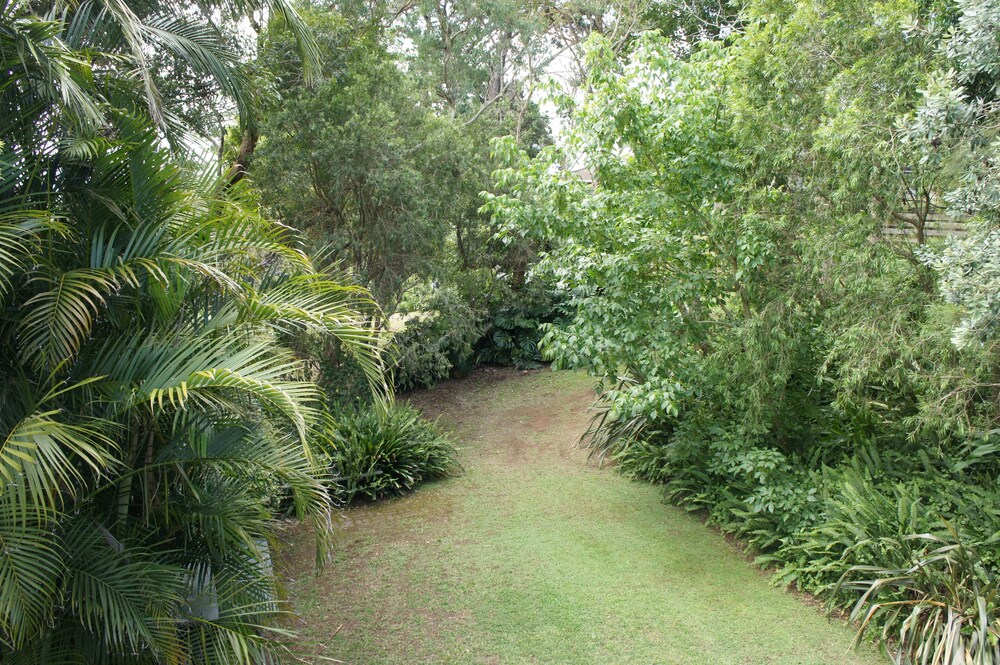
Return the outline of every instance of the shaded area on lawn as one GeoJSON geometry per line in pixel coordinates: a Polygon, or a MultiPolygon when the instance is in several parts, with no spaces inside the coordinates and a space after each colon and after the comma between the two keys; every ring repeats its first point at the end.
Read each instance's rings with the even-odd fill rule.
{"type": "Polygon", "coordinates": [[[334,561],[316,576],[313,572],[314,545],[303,527],[290,528],[284,562],[288,593],[301,617],[296,626],[310,651],[355,665],[434,663],[684,664],[838,664],[886,662],[866,648],[850,652],[852,629],[771,585],[727,541],[681,509],[663,505],[658,489],[592,466],[575,444],[588,419],[587,408],[593,397],[590,379],[577,373],[481,370],[473,375],[412,396],[410,401],[454,433],[465,471],[460,476],[428,485],[408,497],[340,512],[334,561]]]}

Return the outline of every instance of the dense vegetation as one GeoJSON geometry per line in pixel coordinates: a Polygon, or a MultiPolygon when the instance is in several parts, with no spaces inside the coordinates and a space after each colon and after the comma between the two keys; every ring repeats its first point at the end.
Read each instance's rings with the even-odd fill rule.
{"type": "MultiPolygon", "coordinates": [[[[347,3],[315,4],[303,10],[303,20],[315,34],[328,75],[317,87],[305,80],[293,33],[281,25],[263,34],[258,64],[276,84],[275,98],[267,107],[249,174],[274,217],[303,231],[318,254],[346,268],[373,293],[397,333],[392,353],[395,385],[406,391],[466,372],[482,361],[537,368],[539,325],[559,318],[554,284],[528,275],[538,248],[531,242],[500,243],[493,218],[479,210],[494,167],[489,141],[509,134],[516,145],[533,155],[550,141],[547,123],[532,95],[541,73],[554,56],[551,41],[571,24],[581,31],[560,39],[575,45],[591,31],[585,27],[593,8],[568,6],[563,14],[548,14],[548,7],[516,2],[455,3],[444,1],[395,8],[378,2],[362,9],[347,3]]],[[[327,343],[322,348],[327,377],[351,374],[351,362],[327,343]]],[[[336,401],[354,403],[365,397],[331,385],[336,401]]]]}
{"type": "Polygon", "coordinates": [[[746,539],[777,572],[777,579],[814,592],[896,641],[903,659],[932,663],[1000,662],[1000,602],[997,598],[1000,447],[1000,356],[997,141],[1000,4],[992,2],[749,2],[726,39],[699,42],[688,54],[655,33],[643,35],[624,59],[602,38],[590,40],[584,93],[561,98],[569,127],[562,143],[531,157],[506,140],[496,144],[505,162],[486,208],[504,221],[507,237],[524,237],[548,248],[535,270],[559,280],[570,296],[571,321],[547,329],[542,348],[559,366],[589,368],[605,387],[590,444],[626,473],[664,485],[669,499],[706,513],[709,521],[746,539]],[[583,160],[595,177],[587,183],[565,168],[583,160]],[[964,235],[946,240],[934,236],[943,218],[947,230],[964,229],[964,235]]]}
{"type": "MultiPolygon", "coordinates": [[[[322,469],[309,442],[326,426],[321,396],[302,359],[282,339],[296,332],[329,335],[352,351],[374,387],[382,383],[369,294],[318,268],[303,251],[294,230],[261,217],[246,184],[201,165],[182,149],[194,132],[161,89],[149,53],[175,59],[225,91],[249,124],[253,93],[222,37],[201,14],[162,4],[6,2],[0,5],[0,137],[0,373],[0,660],[5,663],[259,663],[282,651],[278,600],[269,546],[276,507],[266,502],[275,492],[322,529],[329,511],[322,469]]],[[[308,58],[313,44],[290,7],[275,1],[271,13],[295,30],[308,58]]],[[[206,14],[241,16],[263,9],[251,3],[206,7],[206,14]]]]}
{"type": "MultiPolygon", "coordinates": [[[[488,138],[513,131],[528,146],[546,133],[529,96],[501,76],[481,81],[487,62],[469,59],[461,77],[434,68],[439,52],[463,48],[445,25],[381,7],[292,6],[283,0],[203,2],[10,2],[0,3],[0,372],[0,659],[5,663],[264,663],[287,652],[280,596],[271,565],[274,519],[287,511],[315,520],[323,557],[331,501],[399,492],[453,469],[451,448],[438,432],[409,410],[393,407],[382,358],[389,344],[383,319],[418,285],[439,310],[418,302],[421,321],[444,317],[453,346],[413,335],[411,385],[425,384],[472,363],[484,333],[512,355],[538,353],[517,335],[537,336],[532,311],[548,316],[544,289],[531,291],[523,306],[509,296],[522,287],[530,249],[497,250],[477,195],[488,179],[488,138]],[[407,74],[388,42],[405,33],[425,58],[407,74]],[[424,103],[440,79],[452,113],[424,103]],[[377,478],[373,483],[338,484],[355,472],[377,478]],[[361,401],[369,412],[344,416],[344,404],[361,401]],[[430,279],[455,262],[445,289],[430,279]],[[445,44],[430,35],[436,25],[449,34],[445,44]],[[470,90],[478,85],[489,94],[477,101],[470,90]]],[[[533,56],[511,31],[525,17],[497,7],[497,24],[482,28],[478,8],[469,7],[467,38],[503,34],[511,64],[533,56]]]]}
{"type": "Polygon", "coordinates": [[[485,362],[587,368],[603,389],[589,445],[625,473],[663,485],[668,496],[746,541],[783,582],[816,593],[893,641],[904,661],[999,663],[1000,467],[1000,3],[996,0],[773,0],[620,3],[426,0],[403,4],[272,0],[35,2],[0,2],[0,477],[0,658],[5,662],[261,662],[282,652],[279,599],[269,561],[273,519],[288,508],[323,525],[331,502],[399,493],[453,468],[450,446],[433,427],[391,401],[391,389],[425,386],[485,362]]]}
{"type": "Polygon", "coordinates": [[[446,477],[455,470],[455,453],[446,434],[433,423],[423,419],[415,408],[402,404],[395,404],[386,411],[368,409],[340,415],[328,438],[325,452],[329,456],[331,473],[330,486],[331,499],[342,506],[359,499],[373,501],[402,494],[413,489],[422,481],[446,477]]]}

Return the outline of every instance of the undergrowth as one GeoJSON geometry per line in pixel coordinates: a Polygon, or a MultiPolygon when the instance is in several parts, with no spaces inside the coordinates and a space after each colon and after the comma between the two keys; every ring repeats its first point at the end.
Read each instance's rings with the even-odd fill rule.
{"type": "Polygon", "coordinates": [[[323,446],[330,462],[329,492],[335,503],[345,505],[357,500],[374,501],[408,492],[424,481],[445,477],[457,470],[455,450],[446,434],[434,423],[423,418],[414,407],[396,402],[386,410],[371,408],[342,414],[331,427],[323,446]]]}
{"type": "Polygon", "coordinates": [[[1000,603],[996,591],[1000,544],[1000,498],[993,488],[995,473],[987,455],[997,443],[995,434],[981,446],[931,458],[925,445],[913,452],[909,445],[845,447],[839,460],[810,461],[784,451],[740,427],[721,423],[704,413],[653,425],[641,419],[618,419],[601,403],[585,442],[594,456],[614,463],[622,474],[661,485],[669,501],[706,515],[708,523],[741,539],[756,556],[756,563],[772,571],[774,583],[811,593],[825,601],[830,609],[848,613],[859,629],[858,639],[878,638],[899,663],[999,663],[1000,603]]]}

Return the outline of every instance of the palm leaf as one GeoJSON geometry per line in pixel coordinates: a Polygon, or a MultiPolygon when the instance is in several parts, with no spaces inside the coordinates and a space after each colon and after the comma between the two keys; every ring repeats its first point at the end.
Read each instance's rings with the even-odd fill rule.
{"type": "Polygon", "coordinates": [[[21,346],[26,360],[39,368],[50,369],[74,357],[88,336],[107,294],[118,288],[119,283],[114,270],[81,268],[51,275],[40,275],[33,278],[31,282],[43,284],[45,289],[25,302],[23,306],[26,311],[20,326],[21,346]]]}
{"type": "Polygon", "coordinates": [[[62,24],[58,21],[45,20],[30,14],[30,5],[26,2],[5,2],[0,9],[0,40],[6,46],[0,50],[4,57],[2,64],[4,70],[11,73],[7,85],[18,79],[46,99],[58,105],[67,118],[73,119],[83,127],[92,128],[101,124],[105,118],[91,84],[88,60],[67,46],[60,38],[62,24]]]}
{"type": "Polygon", "coordinates": [[[50,507],[56,507],[60,495],[67,493],[71,495],[84,479],[75,462],[81,460],[94,471],[99,472],[110,464],[109,449],[114,445],[98,426],[63,422],[56,419],[60,411],[46,411],[32,414],[18,423],[0,443],[0,474],[7,483],[14,482],[16,477],[23,476],[32,497],[50,507]]]}
{"type": "Polygon", "coordinates": [[[60,542],[52,537],[54,513],[26,516],[24,507],[26,491],[16,482],[7,481],[5,492],[0,493],[0,643],[16,649],[41,632],[51,617],[62,567],[63,549],[60,542]]]}
{"type": "Polygon", "coordinates": [[[61,228],[48,212],[43,210],[19,210],[14,212],[0,214],[0,297],[6,296],[12,287],[17,275],[24,272],[30,264],[34,250],[34,244],[43,230],[57,230],[61,228]]]}
{"type": "Polygon", "coordinates": [[[66,535],[66,549],[73,554],[67,561],[64,587],[69,609],[84,628],[99,636],[109,651],[124,655],[149,650],[166,662],[179,662],[182,657],[182,649],[174,629],[175,613],[181,602],[185,572],[178,567],[162,563],[154,552],[115,541],[98,525],[80,520],[66,535]]]}

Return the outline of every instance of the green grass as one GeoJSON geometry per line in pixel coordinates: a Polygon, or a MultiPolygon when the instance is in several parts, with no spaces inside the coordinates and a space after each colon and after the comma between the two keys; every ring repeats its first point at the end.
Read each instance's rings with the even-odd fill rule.
{"type": "Polygon", "coordinates": [[[572,447],[587,421],[585,409],[590,399],[588,379],[571,373],[500,373],[491,381],[480,376],[420,394],[413,400],[455,433],[465,474],[427,486],[406,498],[343,512],[335,561],[314,577],[309,563],[312,550],[303,530],[294,530],[287,560],[289,594],[302,617],[298,625],[306,650],[356,665],[432,663],[685,664],[834,664],[887,662],[867,648],[851,652],[852,627],[825,618],[820,609],[773,586],[720,536],[683,511],[663,504],[658,489],[586,464],[586,454],[572,447]]]}

